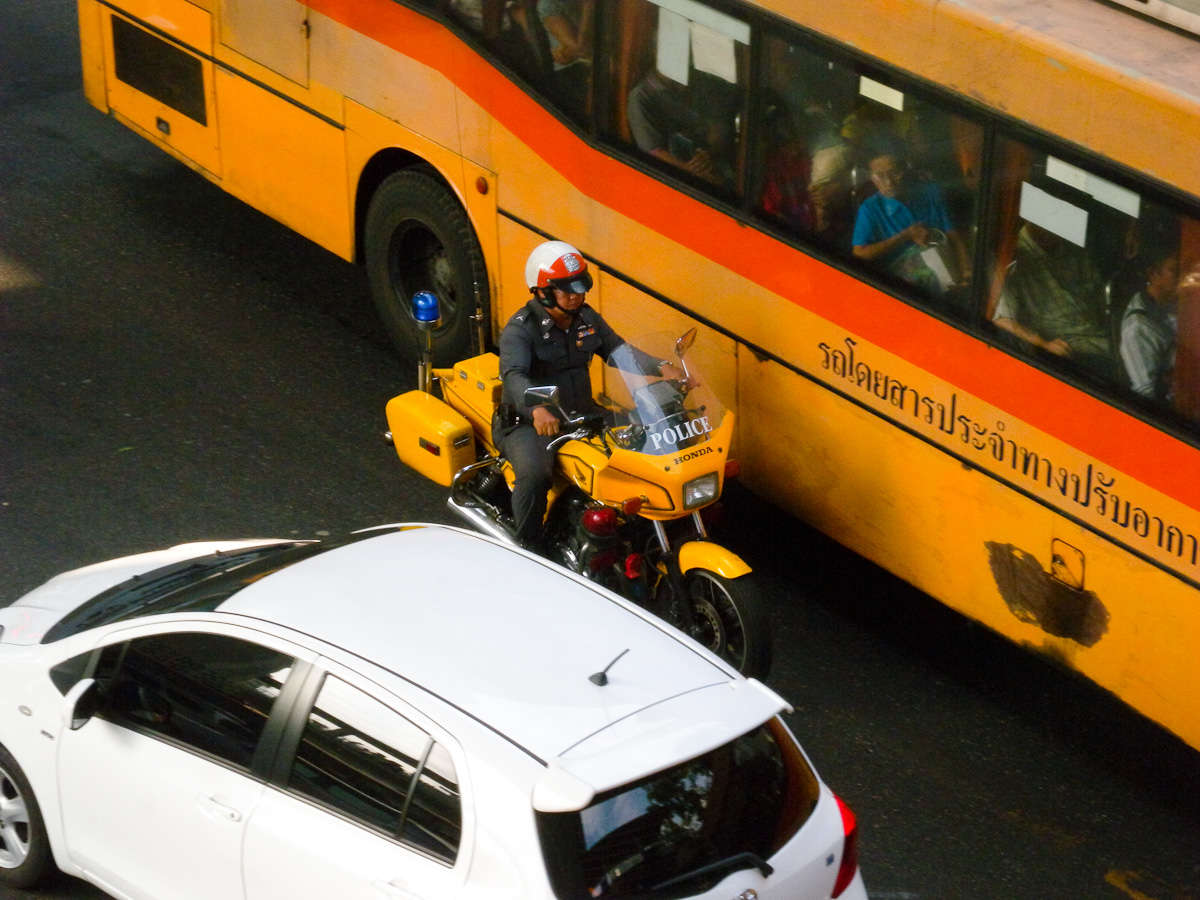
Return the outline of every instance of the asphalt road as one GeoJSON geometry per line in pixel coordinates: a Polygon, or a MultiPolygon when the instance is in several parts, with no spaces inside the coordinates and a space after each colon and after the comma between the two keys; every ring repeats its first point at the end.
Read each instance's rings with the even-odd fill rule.
{"type": "MultiPolygon", "coordinates": [[[[0,603],[8,602],[63,569],[184,541],[225,537],[322,537],[388,521],[450,521],[441,490],[406,471],[382,441],[384,403],[415,380],[393,357],[369,304],[363,274],[230,197],[86,105],[80,94],[74,6],[63,0],[8,0],[0,6],[0,603]]],[[[790,721],[824,777],[859,815],[865,878],[874,900],[1038,898],[1042,900],[1180,900],[1200,898],[1200,756],[1087,685],[974,626],[769,508],[734,490],[721,538],[753,563],[773,604],[778,660],[770,682],[797,707],[790,721]]],[[[94,898],[102,895],[87,885],[66,880],[36,897],[94,898]]]]}

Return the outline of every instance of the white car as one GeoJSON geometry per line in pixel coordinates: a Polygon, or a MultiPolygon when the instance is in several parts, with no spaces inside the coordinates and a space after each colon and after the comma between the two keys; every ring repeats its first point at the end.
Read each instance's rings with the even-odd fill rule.
{"type": "Polygon", "coordinates": [[[716,900],[867,898],[857,864],[855,819],[817,776],[779,716],[787,704],[764,685],[744,678],[682,634],[597,587],[537,558],[470,532],[440,526],[398,525],[361,532],[336,542],[254,541],[184,545],[94,565],[58,576],[0,611],[0,886],[31,887],[56,867],[130,900],[591,900],[598,897],[710,898],[716,900]]]}

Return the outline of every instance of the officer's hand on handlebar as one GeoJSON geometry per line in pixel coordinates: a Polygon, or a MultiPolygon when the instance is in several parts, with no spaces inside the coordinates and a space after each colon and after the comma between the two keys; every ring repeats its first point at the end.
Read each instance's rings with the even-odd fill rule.
{"type": "Polygon", "coordinates": [[[689,391],[699,386],[699,382],[694,378],[689,376],[681,368],[669,363],[663,365],[659,371],[661,377],[668,380],[672,380],[680,382],[684,391],[689,391]]]}
{"type": "Polygon", "coordinates": [[[532,409],[533,423],[536,431],[539,435],[546,436],[552,436],[558,434],[560,429],[560,424],[558,419],[547,407],[535,407],[532,409]]]}

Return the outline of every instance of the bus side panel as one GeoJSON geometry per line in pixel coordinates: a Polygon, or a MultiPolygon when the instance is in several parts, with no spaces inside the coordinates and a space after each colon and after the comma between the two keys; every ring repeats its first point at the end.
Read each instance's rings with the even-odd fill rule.
{"type": "MultiPolygon", "coordinates": [[[[392,121],[418,127],[425,138],[454,153],[459,152],[459,127],[456,114],[455,89],[449,80],[439,72],[314,10],[309,16],[312,31],[310,68],[312,81],[392,121]]],[[[441,26],[396,4],[387,4],[386,14],[403,17],[407,40],[446,43],[447,37],[441,26]]]]}
{"type": "Polygon", "coordinates": [[[1200,643],[1200,612],[1192,587],[980,471],[815,382],[771,361],[745,356],[739,389],[743,476],[754,491],[787,508],[843,544],[995,631],[1074,668],[1195,746],[1200,742],[1200,713],[1191,699],[1198,688],[1193,649],[1200,643]],[[1059,559],[1075,553],[1078,584],[1060,569],[1059,559]]]}
{"type": "Polygon", "coordinates": [[[104,8],[100,17],[108,104],[123,121],[174,156],[201,169],[211,177],[219,177],[221,166],[214,87],[214,69],[211,59],[211,22],[208,14],[183,0],[145,0],[129,3],[131,19],[104,8]],[[154,32],[142,25],[145,16],[154,22],[154,32]]]}
{"type": "Polygon", "coordinates": [[[102,6],[95,0],[79,0],[78,6],[83,84],[86,99],[93,106],[103,112],[109,111],[105,87],[105,66],[102,33],[102,6]]]}
{"type": "Polygon", "coordinates": [[[222,69],[218,71],[217,84],[221,106],[225,189],[313,241],[347,259],[352,256],[352,224],[346,173],[345,143],[342,130],[305,109],[237,75],[222,69]]]}
{"type": "MultiPolygon", "coordinates": [[[[531,251],[546,238],[521,226],[507,218],[501,218],[498,231],[499,237],[500,264],[498,279],[502,285],[498,303],[494,301],[492,310],[498,329],[502,329],[512,315],[521,309],[529,300],[531,296],[524,279],[524,265],[531,251]]],[[[589,297],[589,303],[594,299],[598,302],[603,302],[603,284],[595,298],[589,297]]]]}

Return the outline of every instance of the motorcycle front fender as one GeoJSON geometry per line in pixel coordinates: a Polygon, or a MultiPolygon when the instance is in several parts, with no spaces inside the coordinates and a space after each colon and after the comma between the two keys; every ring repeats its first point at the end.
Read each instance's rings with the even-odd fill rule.
{"type": "Polygon", "coordinates": [[[694,540],[683,543],[678,552],[678,560],[681,573],[686,574],[689,570],[698,568],[714,572],[728,579],[734,579],[750,573],[752,568],[733,552],[712,542],[699,540],[694,540]]]}

